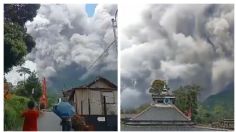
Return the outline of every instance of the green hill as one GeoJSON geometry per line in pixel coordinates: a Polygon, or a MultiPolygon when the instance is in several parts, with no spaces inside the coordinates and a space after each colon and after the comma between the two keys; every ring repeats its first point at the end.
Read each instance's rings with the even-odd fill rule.
{"type": "Polygon", "coordinates": [[[203,103],[203,106],[208,109],[208,110],[212,112],[210,113],[215,112],[215,114],[219,113],[225,118],[234,118],[234,83],[232,83],[226,87],[226,89],[219,93],[208,97],[203,103]]]}
{"type": "Polygon", "coordinates": [[[231,85],[230,85],[223,91],[219,93],[208,97],[203,103],[203,105],[204,105],[209,108],[211,108],[216,105],[221,105],[227,107],[232,107],[233,109],[234,105],[234,88],[232,83],[231,85]]]}

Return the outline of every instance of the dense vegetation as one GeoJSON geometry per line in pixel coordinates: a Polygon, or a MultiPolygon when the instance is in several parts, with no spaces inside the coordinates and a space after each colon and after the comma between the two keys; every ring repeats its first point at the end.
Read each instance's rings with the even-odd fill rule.
{"type": "Polygon", "coordinates": [[[224,119],[234,119],[234,89],[233,85],[231,86],[225,90],[217,94],[211,96],[207,98],[204,102],[200,103],[199,102],[198,115],[195,121],[199,123],[206,124],[213,123],[211,122],[221,121],[224,119]]]}
{"type": "MultiPolygon", "coordinates": [[[[4,7],[4,73],[8,73],[12,68],[14,66],[18,66],[24,63],[24,59],[25,55],[31,51],[35,45],[35,42],[32,37],[26,32],[27,30],[25,26],[25,22],[34,20],[33,19],[36,15],[40,5],[36,4],[5,4],[4,7]]],[[[32,98],[37,101],[41,93],[41,86],[35,72],[31,73],[29,69],[21,68],[24,70],[20,71],[24,74],[29,74],[30,76],[27,80],[19,82],[15,90],[7,87],[6,90],[4,84],[4,90],[11,91],[11,95],[9,98],[5,98],[4,102],[4,130],[21,130],[21,128],[23,121],[21,117],[21,113],[26,107],[27,102],[32,98]],[[32,90],[34,87],[34,93],[32,96],[32,90]]],[[[4,79],[4,83],[9,84],[5,78],[4,79]]],[[[5,91],[3,96],[5,97],[5,91]]]]}
{"type": "MultiPolygon", "coordinates": [[[[41,85],[40,81],[35,72],[31,72],[30,71],[29,76],[25,81],[21,81],[16,85],[14,89],[11,89],[11,94],[13,94],[9,97],[11,98],[5,99],[4,104],[4,130],[17,130],[21,129],[23,121],[23,119],[20,115],[23,110],[27,108],[27,105],[26,105],[29,100],[33,100],[38,104],[40,96],[42,95],[41,86],[41,85]],[[32,95],[32,89],[34,88],[33,93],[32,95]]],[[[55,105],[56,96],[54,95],[48,95],[48,105],[49,109],[54,103],[55,105]]]]}
{"type": "Polygon", "coordinates": [[[186,85],[188,86],[183,86],[182,88],[182,86],[176,90],[174,91],[173,92],[176,98],[176,100],[175,104],[181,111],[185,113],[190,112],[192,113],[192,120],[195,120],[196,114],[197,116],[198,102],[197,97],[198,97],[200,89],[200,87],[196,85],[186,85]]]}
{"type": "Polygon", "coordinates": [[[21,113],[23,109],[25,109],[29,100],[28,98],[23,97],[15,95],[14,95],[9,99],[4,101],[4,130],[21,130],[21,127],[23,122],[23,118],[21,117],[21,113]]]}
{"type": "Polygon", "coordinates": [[[9,72],[12,68],[14,66],[20,65],[24,63],[24,56],[31,51],[34,46],[35,46],[35,42],[31,36],[26,32],[26,30],[25,25],[24,27],[25,22],[33,20],[37,13],[38,8],[39,9],[40,5],[36,4],[5,4],[4,7],[4,73],[5,73],[9,72]]]}
{"type": "Polygon", "coordinates": [[[25,80],[27,81],[19,81],[16,87],[16,90],[13,92],[17,95],[30,98],[33,99],[33,100],[38,102],[41,95],[42,95],[41,84],[39,78],[37,76],[36,72],[30,72],[29,77],[25,80]]]}
{"type": "Polygon", "coordinates": [[[38,102],[39,98],[41,95],[41,85],[38,77],[37,77],[35,72],[30,72],[30,75],[27,80],[18,82],[17,86],[13,89],[11,89],[11,92],[12,96],[10,96],[10,98],[4,100],[4,129],[7,130],[14,130],[19,129],[22,127],[23,119],[21,116],[21,112],[28,107],[26,105],[29,100],[33,100],[36,102],[38,102]],[[34,94],[32,94],[32,90],[34,87],[34,94]]]}

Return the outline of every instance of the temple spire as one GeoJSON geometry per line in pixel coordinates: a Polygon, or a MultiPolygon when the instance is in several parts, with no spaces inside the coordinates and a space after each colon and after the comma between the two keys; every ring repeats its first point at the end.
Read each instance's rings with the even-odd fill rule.
{"type": "Polygon", "coordinates": [[[174,104],[175,100],[175,97],[169,92],[169,88],[167,86],[167,82],[164,80],[155,80],[154,82],[153,80],[152,87],[150,90],[151,96],[152,94],[153,103],[156,104],[174,104]]]}

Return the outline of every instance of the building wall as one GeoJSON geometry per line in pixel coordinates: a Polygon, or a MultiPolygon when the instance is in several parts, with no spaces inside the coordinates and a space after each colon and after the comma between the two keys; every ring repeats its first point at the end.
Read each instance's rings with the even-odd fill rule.
{"type": "Polygon", "coordinates": [[[117,91],[113,91],[109,92],[102,92],[103,96],[106,96],[106,101],[107,105],[106,103],[107,110],[107,114],[110,115],[117,115],[117,91]]]}
{"type": "Polygon", "coordinates": [[[96,90],[78,89],[75,92],[74,100],[74,104],[76,108],[77,112],[77,114],[89,115],[89,101],[90,103],[90,115],[103,115],[104,113],[103,96],[106,96],[106,102],[107,114],[110,115],[117,115],[117,91],[113,91],[107,92],[96,90]]]}
{"type": "Polygon", "coordinates": [[[76,106],[77,112],[79,114],[83,114],[81,115],[85,114],[89,114],[88,109],[88,90],[80,89],[82,90],[76,90],[75,93],[75,97],[74,95],[75,101],[76,102],[74,102],[76,106]]]}
{"type": "Polygon", "coordinates": [[[78,114],[89,115],[89,105],[90,107],[90,115],[104,115],[104,101],[103,96],[107,97],[106,98],[106,102],[107,114],[110,115],[117,115],[117,91],[113,89],[110,85],[107,84],[102,81],[98,81],[92,85],[87,89],[75,89],[74,100],[74,106],[76,107],[77,113],[78,114]],[[101,89],[96,89],[98,88],[103,88],[101,89]],[[106,89],[104,91],[104,88],[108,88],[106,89]],[[97,88],[95,89],[92,88],[97,88]]]}
{"type": "Polygon", "coordinates": [[[90,97],[89,95],[90,99],[91,113],[95,115],[101,115],[103,113],[102,100],[101,96],[101,92],[99,91],[90,90],[90,97]]]}
{"type": "Polygon", "coordinates": [[[107,115],[117,115],[117,104],[107,104],[107,115]]]}

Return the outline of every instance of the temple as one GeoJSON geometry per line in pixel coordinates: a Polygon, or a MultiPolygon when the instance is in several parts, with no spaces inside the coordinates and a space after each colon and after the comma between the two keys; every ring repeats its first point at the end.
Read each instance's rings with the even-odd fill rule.
{"type": "Polygon", "coordinates": [[[173,131],[171,130],[178,131],[187,130],[191,131],[206,130],[215,130],[212,128],[206,128],[198,126],[193,122],[191,121],[191,114],[187,114],[190,115],[190,116],[187,116],[175,106],[175,101],[176,99],[174,95],[170,92],[168,86],[167,88],[167,84],[165,84],[163,89],[159,90],[161,91],[151,93],[152,101],[148,107],[140,113],[136,114],[129,118],[126,118],[123,123],[125,124],[122,127],[123,130],[132,131],[140,131],[138,130],[145,131],[150,131],[154,130],[161,131],[173,131]]]}
{"type": "Polygon", "coordinates": [[[161,92],[160,94],[156,93],[152,93],[152,100],[153,100],[149,107],[145,109],[145,110],[133,117],[125,124],[129,125],[174,125],[193,125],[193,122],[191,122],[191,119],[185,115],[174,105],[175,101],[175,98],[171,93],[167,87],[167,85],[164,85],[164,87],[161,92]]]}

